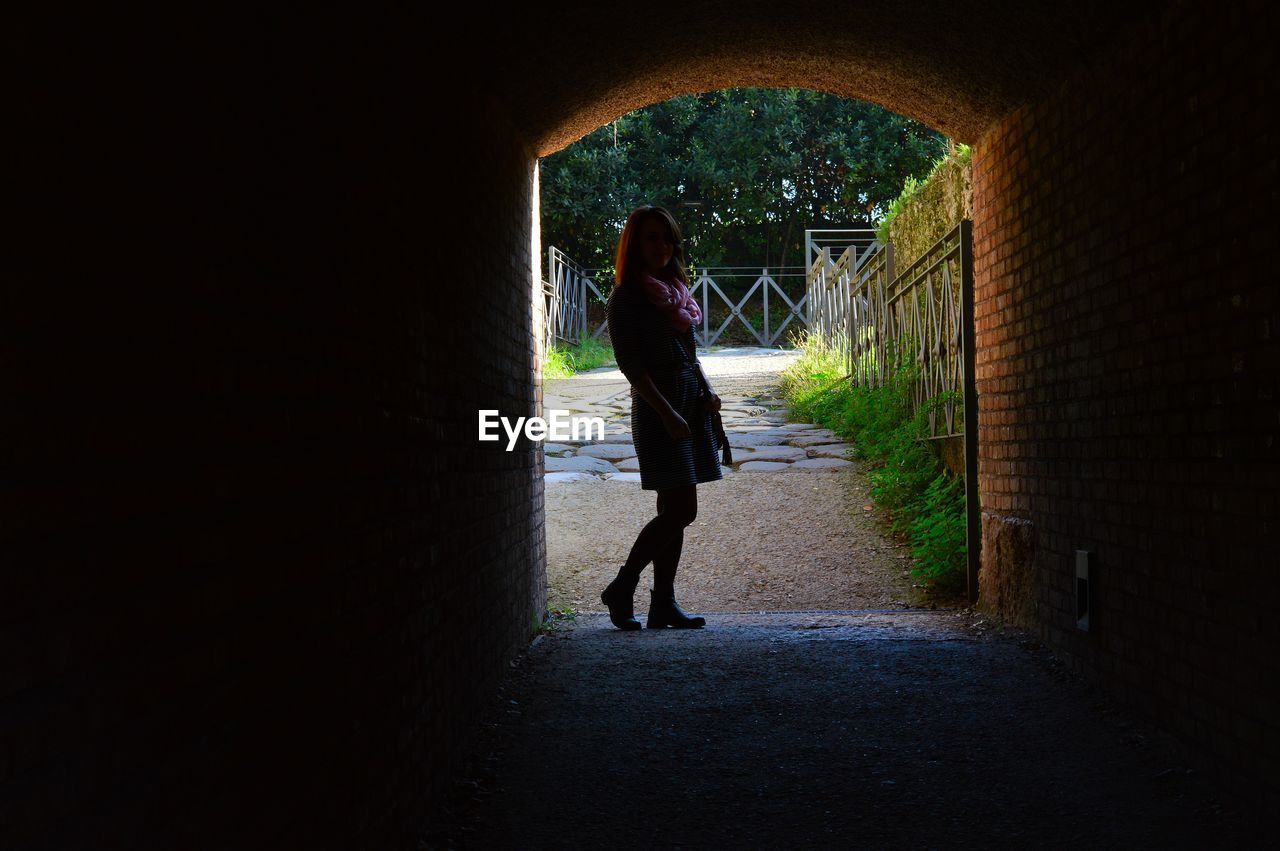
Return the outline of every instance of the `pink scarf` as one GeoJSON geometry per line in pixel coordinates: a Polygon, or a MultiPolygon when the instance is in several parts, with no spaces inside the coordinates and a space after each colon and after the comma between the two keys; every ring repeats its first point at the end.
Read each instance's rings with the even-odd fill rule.
{"type": "Polygon", "coordinates": [[[672,272],[666,272],[664,280],[652,275],[644,274],[639,278],[647,299],[664,313],[672,327],[679,332],[683,332],[703,319],[699,306],[683,282],[672,272]]]}

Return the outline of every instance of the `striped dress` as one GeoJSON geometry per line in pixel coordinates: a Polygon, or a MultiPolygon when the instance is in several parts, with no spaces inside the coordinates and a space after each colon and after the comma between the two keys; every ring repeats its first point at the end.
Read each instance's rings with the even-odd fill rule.
{"type": "Polygon", "coordinates": [[[613,288],[606,306],[608,331],[618,367],[631,383],[631,429],[638,462],[642,489],[657,490],[723,479],[712,419],[702,408],[701,385],[694,365],[686,362],[679,348],[683,346],[688,359],[697,363],[693,327],[680,334],[672,328],[659,309],[648,302],[643,293],[629,285],[613,288]],[[660,392],[689,425],[693,436],[679,441],[671,439],[658,412],[639,394],[634,385],[645,372],[649,374],[660,392]]]}

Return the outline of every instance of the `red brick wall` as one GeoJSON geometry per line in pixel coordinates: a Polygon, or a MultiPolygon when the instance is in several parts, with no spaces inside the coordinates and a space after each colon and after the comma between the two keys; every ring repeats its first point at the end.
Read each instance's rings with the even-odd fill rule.
{"type": "Polygon", "coordinates": [[[2,287],[3,440],[0,547],[0,847],[412,848],[469,726],[543,611],[542,467],[535,453],[476,442],[478,407],[534,415],[529,236],[533,154],[486,103],[451,79],[448,92],[406,86],[416,53],[361,18],[336,27],[317,13],[280,23],[281,31],[139,31],[136,45],[118,28],[62,23],[42,41],[22,33],[24,94],[12,119],[24,132],[11,162],[18,216],[8,234],[20,251],[2,287]],[[467,146],[441,133],[441,116],[462,114],[467,146]]]}
{"type": "Polygon", "coordinates": [[[1274,18],[1263,4],[1182,4],[1123,38],[1117,48],[1063,80],[1054,93],[1007,116],[975,145],[973,158],[977,384],[980,413],[980,485],[984,515],[984,605],[1038,628],[1044,640],[1073,664],[1180,735],[1203,765],[1215,765],[1243,791],[1267,786],[1273,796],[1280,769],[1277,692],[1276,516],[1280,461],[1277,402],[1276,167],[1274,18]],[[1074,553],[1077,548],[1095,552],[1095,607],[1088,633],[1075,628],[1074,553]]]}

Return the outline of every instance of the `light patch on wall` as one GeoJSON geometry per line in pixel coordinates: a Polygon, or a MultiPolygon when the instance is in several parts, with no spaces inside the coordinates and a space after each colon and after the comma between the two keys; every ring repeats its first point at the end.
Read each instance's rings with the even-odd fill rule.
{"type": "Polygon", "coordinates": [[[533,326],[530,330],[533,350],[533,380],[535,388],[540,386],[542,377],[542,365],[545,354],[544,350],[545,304],[542,285],[540,221],[540,158],[535,157],[532,162],[531,189],[531,223],[530,230],[531,238],[530,255],[532,314],[533,326]]]}

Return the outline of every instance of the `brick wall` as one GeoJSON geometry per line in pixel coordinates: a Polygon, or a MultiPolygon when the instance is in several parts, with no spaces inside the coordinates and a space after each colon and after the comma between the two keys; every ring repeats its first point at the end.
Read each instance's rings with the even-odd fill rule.
{"type": "Polygon", "coordinates": [[[1175,732],[1240,792],[1275,794],[1280,768],[1277,698],[1276,516],[1280,458],[1277,436],[1276,160],[1274,19],[1262,4],[1180,4],[1121,38],[1117,47],[1069,75],[1050,96],[1012,112],[976,143],[973,156],[977,388],[980,395],[980,478],[984,525],[983,604],[1031,627],[1066,660],[1175,732]],[[1094,609],[1089,632],[1075,629],[1074,550],[1095,552],[1094,609]]]}
{"type": "Polygon", "coordinates": [[[138,43],[105,22],[21,33],[24,97],[15,106],[22,146],[13,159],[16,256],[2,292],[3,442],[0,604],[0,846],[19,848],[412,848],[473,717],[544,610],[541,466],[536,453],[476,442],[477,408],[494,406],[510,417],[535,413],[529,229],[534,155],[483,97],[451,81],[448,92],[406,86],[418,54],[365,19],[336,22],[319,13],[248,29],[136,31],[138,43]],[[440,132],[442,117],[466,114],[467,146],[440,132]]]}

